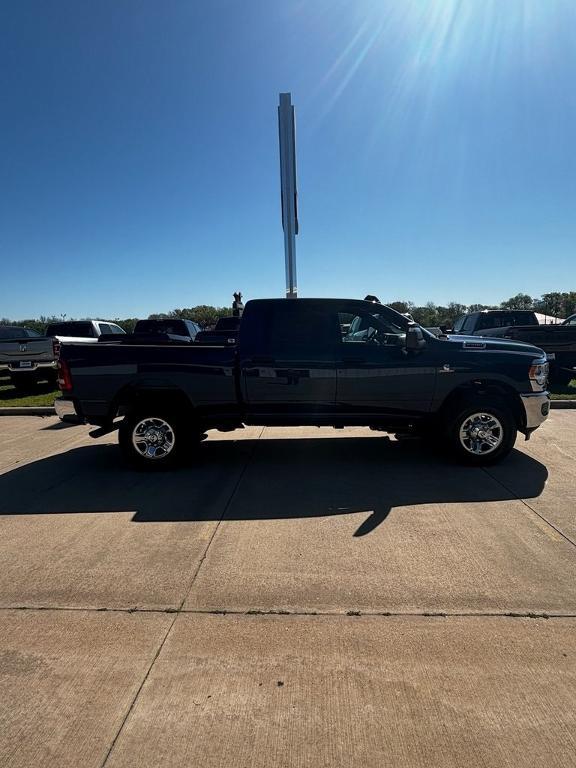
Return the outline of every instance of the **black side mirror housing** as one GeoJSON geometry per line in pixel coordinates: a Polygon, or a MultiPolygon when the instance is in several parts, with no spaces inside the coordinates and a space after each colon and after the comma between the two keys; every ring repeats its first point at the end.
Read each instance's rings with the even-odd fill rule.
{"type": "Polygon", "coordinates": [[[409,323],[406,335],[406,351],[416,351],[420,350],[426,346],[426,342],[421,327],[415,323],[409,323]]]}

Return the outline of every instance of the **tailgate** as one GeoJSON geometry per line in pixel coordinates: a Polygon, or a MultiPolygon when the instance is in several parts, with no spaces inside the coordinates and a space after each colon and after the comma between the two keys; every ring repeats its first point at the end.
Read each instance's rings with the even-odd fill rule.
{"type": "Polygon", "coordinates": [[[30,362],[34,363],[45,362],[50,362],[54,360],[54,355],[52,342],[52,338],[31,338],[27,339],[19,339],[0,342],[0,364],[9,365],[12,367],[19,367],[19,362],[30,362]]]}

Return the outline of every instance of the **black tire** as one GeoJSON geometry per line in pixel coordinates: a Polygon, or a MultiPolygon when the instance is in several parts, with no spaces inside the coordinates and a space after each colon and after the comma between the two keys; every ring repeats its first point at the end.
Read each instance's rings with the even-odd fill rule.
{"type": "Polygon", "coordinates": [[[26,393],[34,391],[38,383],[36,374],[34,373],[29,374],[15,373],[11,373],[10,376],[13,387],[20,392],[26,393]]]}
{"type": "Polygon", "coordinates": [[[43,377],[51,387],[57,388],[58,376],[57,372],[51,370],[45,373],[43,377]]]}
{"type": "Polygon", "coordinates": [[[463,463],[475,466],[485,466],[497,463],[504,459],[513,449],[517,435],[517,426],[512,409],[504,402],[492,401],[480,398],[459,403],[449,415],[445,431],[448,447],[452,455],[463,463]]]}
{"type": "Polygon", "coordinates": [[[576,373],[563,369],[556,368],[555,370],[551,371],[550,379],[553,384],[558,384],[562,386],[568,386],[573,379],[576,379],[576,373]]]}
{"type": "Polygon", "coordinates": [[[198,432],[179,415],[151,405],[151,406],[131,412],[124,419],[119,428],[119,444],[123,457],[128,464],[136,468],[153,471],[171,468],[179,464],[185,454],[198,444],[199,440],[198,432]]]}

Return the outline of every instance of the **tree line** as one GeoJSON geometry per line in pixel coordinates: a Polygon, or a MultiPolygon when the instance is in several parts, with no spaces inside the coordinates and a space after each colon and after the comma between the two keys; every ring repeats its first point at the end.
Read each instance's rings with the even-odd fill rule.
{"type": "MultiPolygon", "coordinates": [[[[437,305],[431,301],[421,307],[410,301],[397,300],[384,303],[402,313],[410,313],[416,322],[424,326],[451,326],[461,314],[489,309],[510,309],[531,310],[544,314],[564,318],[576,313],[576,291],[547,293],[535,298],[521,292],[498,305],[476,304],[466,305],[451,301],[447,306],[437,305]]],[[[147,319],[188,319],[197,323],[203,328],[211,328],[219,318],[231,315],[231,309],[227,307],[216,307],[208,305],[199,305],[194,307],[175,309],[167,313],[157,313],[149,315],[147,319]]],[[[40,318],[15,321],[5,318],[0,319],[0,325],[24,326],[43,333],[49,323],[62,322],[64,318],[60,316],[41,316],[40,318]]],[[[132,332],[138,318],[99,318],[118,324],[128,333],[132,332]]]]}
{"type": "MultiPolygon", "coordinates": [[[[189,319],[197,323],[203,328],[210,328],[215,325],[218,319],[233,314],[230,307],[216,307],[208,305],[199,305],[189,308],[175,309],[167,313],[158,313],[150,314],[147,319],[189,319]]],[[[20,326],[30,328],[43,334],[49,324],[65,322],[69,320],[82,320],[93,319],[84,317],[74,318],[60,315],[54,316],[44,316],[34,319],[26,319],[18,321],[13,321],[7,318],[0,318],[0,325],[20,326]]],[[[117,324],[128,333],[132,333],[139,318],[121,318],[99,317],[97,319],[117,324]]]]}
{"type": "Polygon", "coordinates": [[[446,306],[436,305],[432,301],[423,306],[418,306],[409,301],[400,301],[384,302],[401,313],[410,313],[416,322],[426,327],[445,326],[452,326],[455,320],[462,314],[492,309],[529,310],[543,314],[561,318],[565,318],[576,313],[576,291],[570,292],[553,292],[544,294],[539,297],[532,297],[527,294],[520,293],[498,304],[476,304],[466,305],[452,301],[446,306]]]}

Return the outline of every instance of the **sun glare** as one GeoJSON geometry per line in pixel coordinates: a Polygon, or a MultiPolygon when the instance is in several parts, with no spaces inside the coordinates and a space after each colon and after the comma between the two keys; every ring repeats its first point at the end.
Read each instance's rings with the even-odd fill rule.
{"type": "Polygon", "coordinates": [[[349,40],[336,57],[319,84],[318,90],[322,97],[322,113],[325,117],[334,109],[359,72],[373,82],[380,76],[382,87],[386,89],[388,108],[393,112],[409,97],[413,89],[425,86],[432,93],[464,72],[484,81],[496,76],[508,66],[536,67],[554,42],[555,24],[554,7],[562,0],[417,0],[403,0],[399,2],[370,1],[357,3],[349,17],[349,40]]]}

